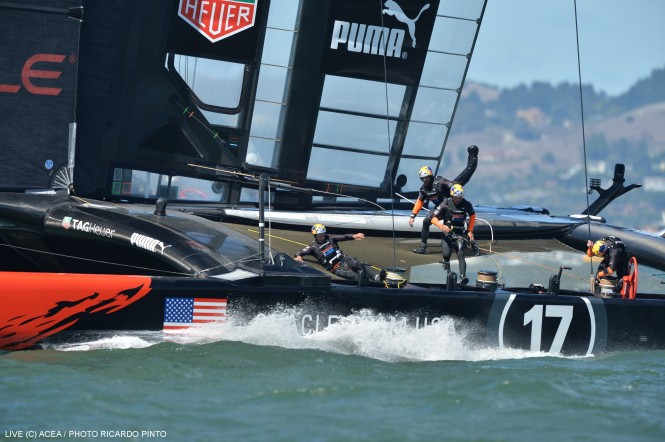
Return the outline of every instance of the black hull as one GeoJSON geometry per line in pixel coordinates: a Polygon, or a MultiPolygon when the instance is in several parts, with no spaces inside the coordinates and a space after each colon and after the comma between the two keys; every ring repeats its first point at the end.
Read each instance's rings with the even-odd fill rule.
{"type": "MultiPolygon", "coordinates": [[[[568,288],[577,276],[566,272],[562,285],[552,283],[550,268],[568,263],[584,254],[539,246],[531,249],[557,256],[556,264],[540,264],[546,273],[537,276],[532,269],[511,269],[510,273],[522,273],[538,284],[529,288],[517,282],[489,285],[459,285],[454,281],[425,281],[414,278],[402,288],[362,287],[321,272],[315,263],[302,264],[290,258],[302,241],[311,241],[311,234],[297,230],[292,238],[283,238],[262,252],[246,227],[216,222],[171,209],[160,215],[153,206],[111,204],[99,201],[87,201],[64,195],[33,195],[5,194],[0,199],[0,227],[1,267],[0,350],[16,350],[32,348],[56,342],[81,342],[105,332],[178,330],[178,320],[167,320],[168,302],[192,303],[197,299],[225,305],[211,325],[221,325],[220,317],[232,324],[247,324],[259,315],[286,310],[294,317],[294,326],[300,334],[315,333],[338,321],[385,320],[397,327],[419,328],[450,320],[469,345],[530,350],[569,355],[587,355],[610,351],[645,349],[665,349],[665,301],[660,284],[651,285],[652,294],[638,291],[636,299],[597,298],[578,288],[568,288]]],[[[410,241],[397,244],[399,258],[412,265],[421,263],[436,278],[443,278],[439,254],[414,255],[410,241]]],[[[377,259],[391,257],[394,244],[371,238],[345,243],[352,255],[367,257],[374,243],[377,259]]],[[[514,253],[508,250],[508,245],[495,244],[484,258],[507,260],[502,265],[508,268],[514,253]]],[[[629,249],[640,251],[639,243],[626,236],[629,249]]],[[[582,243],[582,237],[569,240],[582,243]]]]}
{"type": "Polygon", "coordinates": [[[19,349],[22,345],[36,341],[27,348],[35,348],[56,343],[79,343],[94,339],[104,332],[163,331],[165,318],[165,305],[167,298],[223,298],[227,300],[227,321],[235,325],[247,324],[259,315],[285,310],[293,315],[294,326],[301,335],[316,333],[339,321],[377,320],[387,321],[395,327],[423,328],[452,318],[455,329],[465,339],[465,345],[482,348],[519,349],[566,355],[596,355],[604,352],[665,349],[665,324],[661,319],[665,313],[665,299],[604,299],[593,297],[563,294],[552,296],[530,292],[493,291],[468,287],[451,292],[439,287],[392,289],[332,284],[329,288],[283,287],[243,287],[220,281],[152,277],[150,292],[139,300],[117,311],[79,312],[75,314],[76,322],[64,330],[41,340],[35,337],[15,335],[13,342],[5,336],[2,343],[5,350],[19,349]]]}

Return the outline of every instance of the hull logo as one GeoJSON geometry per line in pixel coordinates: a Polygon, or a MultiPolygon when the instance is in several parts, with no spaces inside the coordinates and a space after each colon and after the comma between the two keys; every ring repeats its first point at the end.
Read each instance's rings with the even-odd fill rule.
{"type": "Polygon", "coordinates": [[[214,43],[236,34],[254,26],[258,0],[180,0],[178,14],[183,20],[193,27],[210,41],[214,43]]]}
{"type": "Polygon", "coordinates": [[[83,221],[67,216],[63,218],[61,223],[62,227],[67,230],[71,229],[109,238],[113,238],[115,230],[108,227],[103,226],[87,221],[83,221]]]}
{"type": "Polygon", "coordinates": [[[130,238],[130,244],[135,246],[149,251],[155,253],[159,252],[164,255],[164,249],[171,246],[166,246],[163,242],[157,239],[136,233],[133,233],[130,238]]]}

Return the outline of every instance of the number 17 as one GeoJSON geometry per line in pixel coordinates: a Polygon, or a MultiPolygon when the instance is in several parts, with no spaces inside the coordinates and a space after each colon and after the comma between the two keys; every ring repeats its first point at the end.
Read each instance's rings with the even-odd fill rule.
{"type": "MultiPolygon", "coordinates": [[[[560,353],[565,340],[566,335],[572,320],[573,312],[573,306],[547,305],[545,308],[545,317],[560,317],[561,319],[549,352],[557,354],[560,353]]],[[[532,323],[530,349],[532,351],[541,351],[541,342],[543,315],[543,305],[534,305],[529,311],[524,314],[524,321],[523,326],[532,323]]]]}

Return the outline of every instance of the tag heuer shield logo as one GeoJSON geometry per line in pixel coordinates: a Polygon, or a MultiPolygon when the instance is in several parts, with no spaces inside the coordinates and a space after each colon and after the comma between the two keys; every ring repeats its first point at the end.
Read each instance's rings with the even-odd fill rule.
{"type": "Polygon", "coordinates": [[[213,43],[214,43],[254,26],[256,11],[256,5],[259,0],[180,0],[178,12],[179,16],[213,43]]]}

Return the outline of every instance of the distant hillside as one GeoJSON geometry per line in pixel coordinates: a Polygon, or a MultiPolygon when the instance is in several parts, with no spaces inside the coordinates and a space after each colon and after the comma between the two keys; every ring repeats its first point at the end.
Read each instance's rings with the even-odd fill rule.
{"type": "MultiPolygon", "coordinates": [[[[561,126],[580,119],[581,115],[578,84],[562,83],[556,86],[543,82],[535,82],[530,85],[521,85],[514,88],[502,89],[486,85],[469,82],[464,87],[460,106],[454,122],[457,131],[462,132],[482,130],[488,126],[496,125],[518,131],[523,130],[524,120],[529,118],[528,112],[537,113],[530,118],[541,118],[537,121],[539,126],[561,126]]],[[[605,93],[597,92],[591,85],[583,85],[583,90],[585,119],[594,120],[612,117],[651,104],[665,101],[665,67],[653,71],[649,77],[638,82],[625,93],[616,97],[609,97],[605,93]]]]}
{"type": "MultiPolygon", "coordinates": [[[[597,92],[590,86],[584,86],[585,140],[583,144],[579,95],[579,87],[565,83],[555,86],[542,82],[510,89],[499,89],[486,85],[466,83],[450,133],[441,173],[452,177],[465,163],[466,145],[477,144],[481,150],[479,166],[473,179],[467,186],[474,203],[503,206],[529,204],[542,206],[557,214],[581,213],[586,206],[585,171],[589,178],[601,178],[603,189],[611,185],[615,162],[626,165],[626,185],[633,183],[646,184],[617,200],[601,213],[608,221],[638,228],[658,230],[665,222],[665,102],[665,68],[654,71],[650,77],[637,83],[628,92],[613,98],[597,92]],[[587,171],[584,170],[584,153],[586,149],[587,171]]],[[[598,196],[595,192],[588,197],[591,203],[598,196]]]]}

